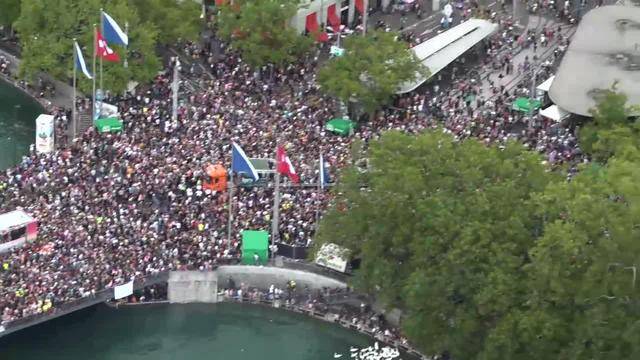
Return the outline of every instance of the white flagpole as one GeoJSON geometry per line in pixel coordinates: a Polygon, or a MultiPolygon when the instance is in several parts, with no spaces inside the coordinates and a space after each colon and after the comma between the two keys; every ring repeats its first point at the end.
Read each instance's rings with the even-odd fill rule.
{"type": "Polygon", "coordinates": [[[72,110],[72,140],[76,138],[77,134],[77,123],[76,110],[77,82],[77,78],[76,74],[77,68],[77,57],[76,44],[76,40],[74,37],[73,42],[73,87],[72,110]]]}
{"type": "MultiPolygon", "coordinates": [[[[279,233],[279,221],[280,199],[280,174],[277,168],[278,166],[278,159],[276,155],[276,167],[275,177],[274,196],[273,213],[272,226],[271,243],[272,247],[275,243],[276,238],[279,233]]],[[[277,155],[277,146],[276,148],[276,153],[277,155]]]]}
{"type": "MultiPolygon", "coordinates": [[[[127,68],[128,66],[128,57],[127,59],[128,51],[128,46],[129,45],[125,46],[124,61],[124,67],[127,68]]],[[[127,20],[127,22],[125,22],[125,34],[128,36],[129,25],[127,20]]]]}
{"type": "Polygon", "coordinates": [[[367,0],[363,0],[364,4],[363,6],[364,8],[362,20],[362,24],[363,28],[362,32],[363,36],[366,36],[367,27],[368,15],[369,5],[369,1],[367,0]]]}
{"type": "Polygon", "coordinates": [[[317,228],[320,216],[320,199],[321,193],[324,188],[323,173],[324,173],[323,168],[324,167],[323,160],[323,155],[321,151],[320,153],[319,166],[319,170],[317,194],[318,198],[315,200],[317,201],[316,206],[316,228],[317,228]]]}
{"type": "Polygon", "coordinates": [[[96,66],[97,44],[97,28],[95,23],[93,27],[94,29],[94,39],[93,43],[94,43],[93,49],[94,47],[93,56],[93,67],[92,72],[93,70],[92,97],[92,122],[95,121],[96,111],[96,66]]]}
{"type": "MultiPolygon", "coordinates": [[[[234,192],[233,169],[229,172],[230,178],[229,185],[228,189],[229,189],[228,212],[228,227],[227,242],[227,246],[230,250],[231,246],[232,231],[233,215],[233,200],[234,192]]],[[[232,155],[231,156],[233,160],[233,144],[231,150],[232,155]]]]}
{"type": "Polygon", "coordinates": [[[172,88],[173,95],[172,93],[172,121],[177,121],[178,99],[179,85],[179,81],[180,61],[177,55],[175,59],[172,88]]]}
{"type": "MultiPolygon", "coordinates": [[[[100,89],[102,98],[104,98],[103,81],[103,59],[104,58],[100,57],[100,89]]],[[[104,34],[103,13],[103,8],[101,8],[100,11],[100,34],[104,34]]]]}

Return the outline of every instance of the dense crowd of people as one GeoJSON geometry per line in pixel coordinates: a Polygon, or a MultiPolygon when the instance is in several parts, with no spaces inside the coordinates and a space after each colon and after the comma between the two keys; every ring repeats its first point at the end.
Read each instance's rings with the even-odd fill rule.
{"type": "MultiPolygon", "coordinates": [[[[128,96],[109,100],[117,105],[126,127],[122,133],[100,134],[91,129],[52,153],[27,155],[20,164],[0,175],[0,213],[21,208],[40,220],[38,241],[0,256],[0,312],[2,325],[45,311],[55,310],[57,304],[92,295],[99,290],[162,271],[180,269],[207,270],[240,256],[241,231],[247,229],[268,229],[272,218],[273,188],[269,180],[266,186],[238,187],[233,199],[234,214],[230,238],[227,233],[229,194],[202,189],[207,164],[221,163],[229,168],[232,141],[238,143],[251,158],[274,158],[276,144],[284,146],[301,179],[302,186],[283,184],[279,234],[279,241],[305,246],[311,243],[318,218],[328,202],[330,192],[318,189],[319,157],[322,153],[331,173],[349,162],[349,145],[354,138],[369,141],[390,128],[415,133],[439,126],[461,138],[475,136],[490,142],[501,142],[514,137],[547,154],[550,163],[571,160],[578,150],[571,132],[537,118],[522,131],[514,131],[515,124],[525,121],[524,117],[510,110],[508,99],[513,95],[502,89],[496,100],[488,101],[496,94],[482,94],[477,84],[470,83],[465,91],[455,88],[439,92],[419,92],[399,97],[394,107],[378,112],[375,117],[363,123],[352,137],[341,137],[324,130],[326,121],[336,116],[337,103],[321,94],[315,79],[318,53],[280,70],[268,67],[254,71],[234,52],[223,46],[212,51],[190,44],[186,50],[190,57],[207,68],[210,76],[193,75],[195,66],[183,66],[183,101],[175,121],[171,119],[171,66],[147,86],[142,86],[128,96]],[[478,101],[467,101],[469,91],[478,101]]],[[[487,48],[501,54],[513,45],[499,34],[487,48]]],[[[68,112],[61,110],[55,114],[59,129],[68,126],[68,112]]]]}

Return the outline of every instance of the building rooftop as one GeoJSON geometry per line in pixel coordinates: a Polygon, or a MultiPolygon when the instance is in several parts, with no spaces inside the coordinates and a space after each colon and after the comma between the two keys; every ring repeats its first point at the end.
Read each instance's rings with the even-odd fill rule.
{"type": "Polygon", "coordinates": [[[562,61],[548,94],[555,104],[575,114],[590,116],[589,110],[594,107],[603,90],[609,89],[613,83],[617,81],[617,89],[628,96],[630,105],[640,104],[640,7],[618,6],[603,6],[590,11],[583,17],[562,61]]]}

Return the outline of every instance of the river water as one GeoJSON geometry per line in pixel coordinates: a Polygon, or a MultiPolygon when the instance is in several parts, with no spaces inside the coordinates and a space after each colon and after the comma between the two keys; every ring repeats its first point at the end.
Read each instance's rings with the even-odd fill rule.
{"type": "Polygon", "coordinates": [[[27,154],[29,149],[30,144],[35,143],[35,119],[43,110],[40,104],[24,93],[2,80],[0,80],[0,170],[3,170],[18,163],[23,155],[27,154]]]}
{"type": "Polygon", "coordinates": [[[157,305],[132,306],[115,309],[102,305],[80,311],[10,335],[0,339],[0,359],[7,360],[205,360],[334,360],[334,353],[342,354],[341,360],[350,360],[350,347],[372,346],[373,340],[360,334],[345,329],[339,326],[287,311],[260,306],[228,303],[219,304],[157,305]]]}

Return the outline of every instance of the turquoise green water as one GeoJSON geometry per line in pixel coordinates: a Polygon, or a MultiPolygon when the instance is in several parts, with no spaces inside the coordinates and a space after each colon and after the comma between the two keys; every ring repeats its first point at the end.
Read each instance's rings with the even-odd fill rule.
{"type": "Polygon", "coordinates": [[[22,92],[16,89],[4,81],[0,80],[0,170],[3,170],[18,163],[23,155],[28,152],[30,144],[34,143],[35,139],[35,118],[44,111],[37,102],[22,92]]]}
{"type": "Polygon", "coordinates": [[[218,304],[161,305],[137,306],[113,309],[104,305],[72,314],[0,339],[0,360],[82,360],[86,359],[105,360],[289,360],[325,360],[334,359],[334,353],[343,354],[341,360],[350,359],[350,346],[360,347],[373,345],[371,339],[336,325],[313,319],[307,316],[261,306],[223,303],[218,304]]]}

